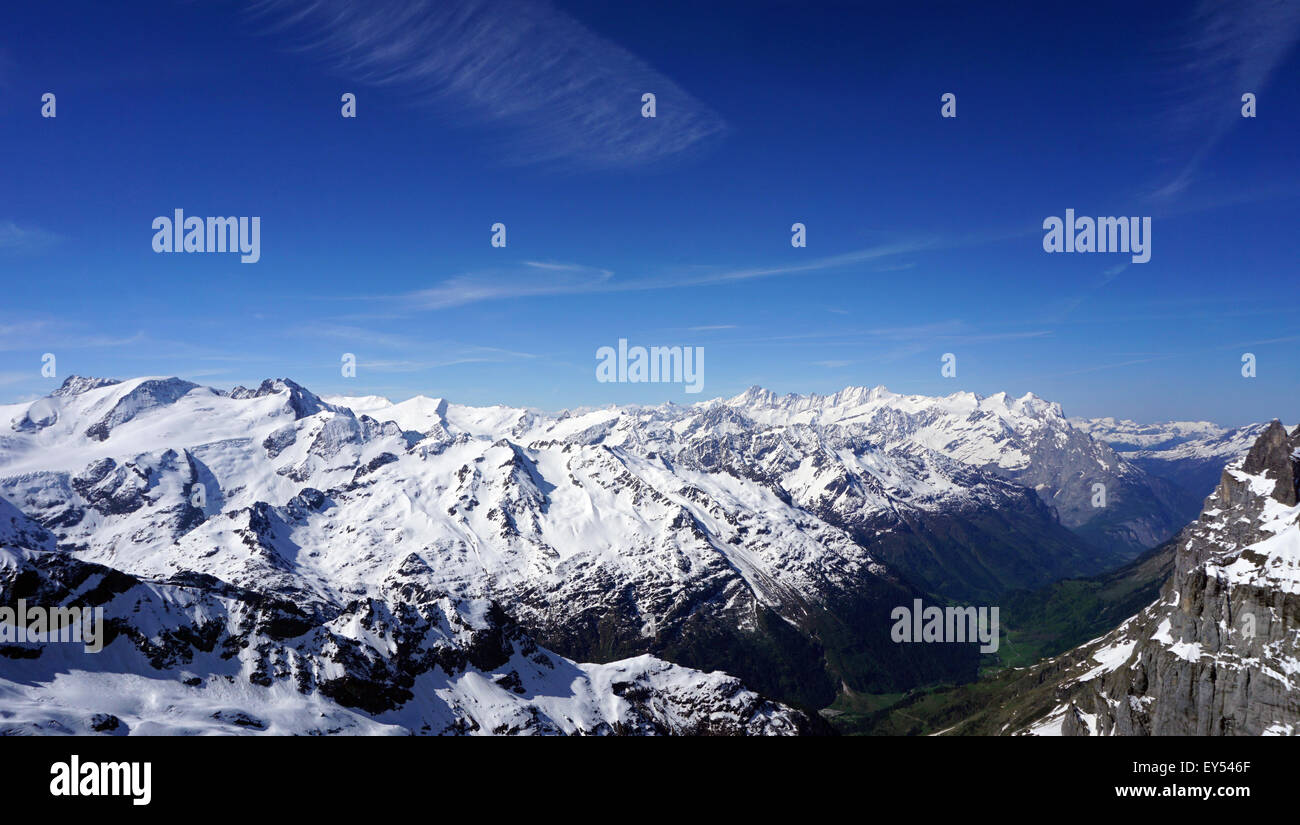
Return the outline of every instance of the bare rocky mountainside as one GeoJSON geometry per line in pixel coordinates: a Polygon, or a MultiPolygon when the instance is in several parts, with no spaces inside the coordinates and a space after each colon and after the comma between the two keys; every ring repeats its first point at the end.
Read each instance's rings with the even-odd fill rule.
{"type": "Polygon", "coordinates": [[[1199,519],[1179,536],[1175,571],[1157,603],[1083,651],[1083,677],[1063,684],[1062,704],[1029,732],[1050,732],[1057,724],[1064,734],[1168,735],[1297,734],[1300,725],[1300,428],[1290,436],[1276,420],[1262,433],[1245,458],[1226,469],[1199,519]]]}
{"type": "Polygon", "coordinates": [[[929,728],[953,734],[1107,735],[1297,735],[1300,728],[1300,427],[1290,434],[1276,421],[1264,427],[1248,453],[1221,471],[1219,485],[1207,499],[1200,517],[1176,536],[1173,572],[1154,602],[1109,633],[1035,666],[1004,671],[992,678],[931,697],[929,728]]]}
{"type": "Polygon", "coordinates": [[[305,732],[799,733],[823,729],[815,712],[846,691],[881,693],[975,678],[980,659],[972,645],[896,645],[889,637],[891,609],[917,598],[989,603],[1007,592],[1112,569],[1177,532],[1177,491],[1066,420],[1058,406],[1029,395],[921,397],[857,387],[829,396],[777,396],[761,389],[689,406],[614,407],[549,414],[509,407],[467,407],[421,396],[398,404],[374,397],[320,397],[286,378],[224,391],[173,378],[104,379],[72,377],[48,397],[0,409],[0,603],[91,600],[104,607],[112,639],[101,653],[87,655],[64,646],[0,645],[0,728],[73,732],[102,724],[120,730],[186,732],[210,728],[305,732]],[[1107,507],[1091,506],[1096,484],[1106,487],[1107,507]]]}

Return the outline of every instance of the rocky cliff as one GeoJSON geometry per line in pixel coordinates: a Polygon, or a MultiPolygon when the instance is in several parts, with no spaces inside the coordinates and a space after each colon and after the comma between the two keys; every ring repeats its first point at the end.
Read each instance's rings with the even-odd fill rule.
{"type": "Polygon", "coordinates": [[[1052,691],[1050,711],[1031,721],[1028,717],[1046,707],[1040,702],[1021,702],[1006,728],[1034,734],[1095,735],[1294,735],[1300,731],[1300,430],[1288,434],[1276,420],[1263,431],[1247,455],[1227,467],[1198,520],[1186,528],[1178,538],[1175,570],[1158,601],[1106,636],[1031,670],[1020,682],[1037,680],[1052,691]]]}

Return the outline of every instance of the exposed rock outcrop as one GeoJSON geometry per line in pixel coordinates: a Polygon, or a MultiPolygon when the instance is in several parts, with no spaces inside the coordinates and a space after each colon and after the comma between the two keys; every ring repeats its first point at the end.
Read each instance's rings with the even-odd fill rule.
{"type": "Polygon", "coordinates": [[[1033,721],[1021,716],[1010,730],[1071,735],[1300,735],[1300,505],[1300,429],[1289,435],[1276,420],[1264,430],[1248,454],[1224,470],[1218,488],[1207,500],[1200,518],[1178,536],[1175,572],[1157,602],[1106,636],[1033,669],[1040,679],[1054,686],[1055,706],[1033,721]]]}

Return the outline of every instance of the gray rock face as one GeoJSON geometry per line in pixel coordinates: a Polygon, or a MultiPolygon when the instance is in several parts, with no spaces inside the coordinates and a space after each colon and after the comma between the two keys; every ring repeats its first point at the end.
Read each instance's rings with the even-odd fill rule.
{"type": "Polygon", "coordinates": [[[1017,483],[1037,491],[1060,515],[1061,523],[1098,545],[1127,547],[1131,553],[1156,546],[1174,534],[1182,522],[1177,515],[1185,503],[1186,495],[1165,481],[1145,473],[1124,459],[1108,446],[1097,442],[1085,433],[1064,429],[1025,443],[1024,451],[1031,458],[1024,468],[1002,473],[1017,483]],[[1097,484],[1105,487],[1107,502],[1104,507],[1094,506],[1097,484]]]}
{"type": "Polygon", "coordinates": [[[0,498],[0,545],[28,547],[47,551],[55,549],[55,540],[52,534],[42,526],[28,517],[3,498],[0,498]]]}
{"type": "Polygon", "coordinates": [[[1022,731],[1071,735],[1300,735],[1300,491],[1300,429],[1289,435],[1276,420],[1264,430],[1247,456],[1224,469],[1218,489],[1207,500],[1200,518],[1178,536],[1175,572],[1157,602],[1107,636],[1038,667],[1058,679],[1055,709],[1022,731]]]}
{"type": "Polygon", "coordinates": [[[1296,463],[1294,454],[1300,435],[1300,427],[1295,436],[1288,437],[1280,423],[1275,420],[1264,432],[1248,454],[1240,469],[1248,475],[1263,475],[1276,484],[1270,496],[1289,507],[1297,503],[1296,487],[1300,479],[1300,466],[1296,463]]]}

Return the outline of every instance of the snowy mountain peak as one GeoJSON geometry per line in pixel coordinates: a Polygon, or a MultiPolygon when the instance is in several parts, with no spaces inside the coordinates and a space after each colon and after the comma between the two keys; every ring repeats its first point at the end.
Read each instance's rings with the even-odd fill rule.
{"type": "Polygon", "coordinates": [[[1020,414],[1039,416],[1049,416],[1060,419],[1064,419],[1064,413],[1059,403],[1047,401],[1032,392],[1028,392],[1014,401],[1013,409],[1020,414]]]}
{"type": "Polygon", "coordinates": [[[450,425],[448,417],[452,407],[444,398],[431,398],[420,394],[398,403],[388,402],[382,405],[369,401],[367,396],[363,398],[332,396],[330,400],[340,407],[350,409],[357,415],[367,415],[379,421],[395,422],[402,430],[422,433],[445,432],[450,425]]]}
{"type": "Polygon", "coordinates": [[[372,415],[376,412],[393,407],[394,403],[386,397],[377,395],[356,396],[336,395],[321,396],[323,401],[337,407],[345,407],[353,411],[357,415],[368,414],[372,415]]]}
{"type": "Polygon", "coordinates": [[[287,403],[297,419],[305,418],[326,410],[337,411],[333,406],[327,403],[310,391],[290,379],[285,378],[265,379],[256,390],[250,390],[241,386],[231,390],[229,396],[234,399],[262,398],[271,395],[287,394],[287,403]]]}
{"type": "Polygon", "coordinates": [[[1003,418],[1019,417],[1064,419],[1063,411],[1058,403],[1047,401],[1029,391],[1017,399],[1004,390],[986,397],[982,397],[974,393],[956,393],[948,398],[953,399],[960,399],[965,402],[972,402],[977,409],[984,412],[990,412],[1003,418]]]}
{"type": "Polygon", "coordinates": [[[849,386],[829,396],[814,393],[806,394],[789,393],[781,396],[761,386],[752,386],[743,393],[721,402],[728,406],[761,409],[799,411],[841,408],[873,402],[892,395],[884,386],[875,387],[849,386]]]}
{"type": "Polygon", "coordinates": [[[830,406],[861,404],[876,401],[892,395],[884,385],[878,385],[873,387],[857,386],[849,386],[833,395],[827,400],[830,406]]]}
{"type": "Polygon", "coordinates": [[[116,379],[71,375],[66,378],[62,385],[49,394],[54,397],[65,397],[78,395],[94,389],[121,383],[116,379]]]}
{"type": "Polygon", "coordinates": [[[744,392],[728,400],[727,404],[734,406],[771,406],[776,402],[777,398],[776,394],[770,390],[754,384],[744,392]]]}

